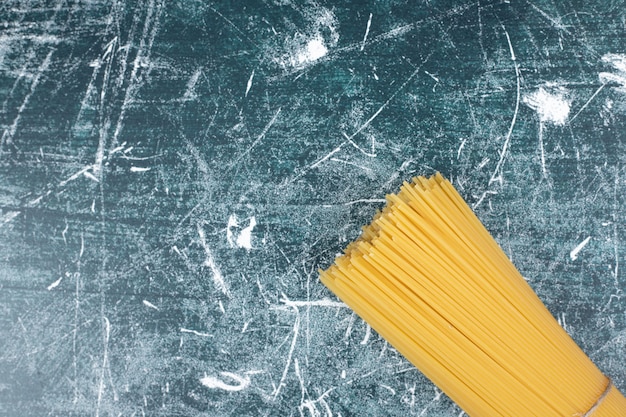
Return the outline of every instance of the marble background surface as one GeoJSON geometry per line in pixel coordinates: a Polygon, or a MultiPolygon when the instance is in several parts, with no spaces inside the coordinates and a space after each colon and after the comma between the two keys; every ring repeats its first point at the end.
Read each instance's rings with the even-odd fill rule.
{"type": "Polygon", "coordinates": [[[623,1],[349,1],[341,2],[276,0],[236,2],[142,0],[84,1],[4,0],[0,8],[0,416],[462,416],[463,412],[318,282],[317,268],[325,268],[405,179],[438,171],[449,177],[566,330],[622,391],[626,391],[625,215],[626,181],[626,6],[623,1]]]}

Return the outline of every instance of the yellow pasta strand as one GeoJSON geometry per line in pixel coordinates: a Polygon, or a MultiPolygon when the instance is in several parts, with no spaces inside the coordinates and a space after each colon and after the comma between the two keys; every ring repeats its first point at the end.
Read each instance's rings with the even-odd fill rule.
{"type": "Polygon", "coordinates": [[[417,177],[410,183],[405,182],[397,195],[389,195],[384,209],[376,214],[371,224],[363,228],[363,232],[327,270],[320,272],[320,280],[472,417],[626,417],[626,399],[598,369],[557,322],[452,185],[438,173],[430,178],[417,177]]]}

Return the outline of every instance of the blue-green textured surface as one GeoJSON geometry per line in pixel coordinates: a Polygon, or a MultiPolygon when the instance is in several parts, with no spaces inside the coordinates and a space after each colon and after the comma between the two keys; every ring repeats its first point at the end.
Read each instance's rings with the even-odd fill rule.
{"type": "Polygon", "coordinates": [[[325,268],[405,179],[438,171],[449,177],[561,324],[622,391],[626,391],[625,217],[626,181],[626,6],[623,1],[396,1],[296,2],[291,0],[231,2],[145,0],[75,1],[4,0],[0,8],[0,416],[461,416],[463,412],[318,282],[317,268],[325,268]]]}

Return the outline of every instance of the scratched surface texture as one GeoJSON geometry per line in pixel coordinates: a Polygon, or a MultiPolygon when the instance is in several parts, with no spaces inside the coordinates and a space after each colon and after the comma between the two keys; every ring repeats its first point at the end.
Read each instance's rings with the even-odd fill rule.
{"type": "Polygon", "coordinates": [[[0,8],[0,416],[462,416],[463,412],[318,282],[317,268],[325,268],[405,179],[440,171],[451,179],[566,330],[622,391],[626,391],[626,226],[626,6],[623,1],[381,1],[313,2],[269,1],[227,2],[150,0],[24,1],[4,0],[0,8]]]}

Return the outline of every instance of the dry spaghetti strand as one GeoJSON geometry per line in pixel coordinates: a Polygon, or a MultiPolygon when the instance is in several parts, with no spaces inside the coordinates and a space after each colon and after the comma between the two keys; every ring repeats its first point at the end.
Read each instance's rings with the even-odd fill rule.
{"type": "Polygon", "coordinates": [[[347,247],[343,256],[336,259],[335,264],[320,273],[321,281],[386,339],[472,417],[626,417],[626,399],[598,369],[556,321],[452,185],[439,174],[429,178],[418,177],[402,186],[399,194],[387,196],[387,204],[363,230],[362,236],[347,247]]]}

